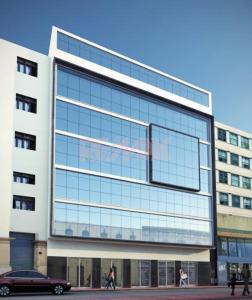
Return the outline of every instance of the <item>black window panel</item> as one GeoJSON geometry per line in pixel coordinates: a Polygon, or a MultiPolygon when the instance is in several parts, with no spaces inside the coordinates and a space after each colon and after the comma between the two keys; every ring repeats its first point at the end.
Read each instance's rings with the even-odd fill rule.
{"type": "Polygon", "coordinates": [[[225,141],[226,143],[226,131],[220,128],[218,128],[218,139],[222,141],[225,141]]]}
{"type": "Polygon", "coordinates": [[[14,172],[13,175],[14,182],[29,184],[35,184],[35,175],[23,173],[18,172],[14,172]]]}
{"type": "Polygon", "coordinates": [[[16,209],[25,210],[34,211],[35,209],[35,199],[34,197],[30,197],[14,195],[13,198],[13,208],[16,209]]]}
{"type": "Polygon", "coordinates": [[[27,149],[32,150],[36,150],[36,136],[20,132],[15,132],[15,147],[27,149]]]}
{"type": "Polygon", "coordinates": [[[218,150],[218,155],[219,161],[227,163],[227,152],[223,150],[218,149],[220,150],[218,150]]]}
{"type": "Polygon", "coordinates": [[[219,193],[219,201],[221,205],[228,205],[229,204],[228,201],[228,194],[226,193],[219,193]]]}
{"type": "Polygon", "coordinates": [[[239,155],[238,155],[234,153],[230,153],[230,161],[232,165],[239,166],[239,155]]]}
{"type": "Polygon", "coordinates": [[[240,208],[240,196],[234,195],[232,195],[232,206],[235,207],[240,208]]]}
{"type": "Polygon", "coordinates": [[[219,182],[222,183],[228,184],[228,173],[223,171],[219,171],[219,182]]]}
{"type": "Polygon", "coordinates": [[[33,98],[25,96],[20,94],[16,94],[16,107],[17,109],[29,112],[36,113],[37,111],[37,100],[33,98]]]}
{"type": "Polygon", "coordinates": [[[17,57],[17,71],[22,73],[36,77],[37,77],[37,70],[38,68],[37,63],[33,62],[23,58],[19,57],[17,57]]]}

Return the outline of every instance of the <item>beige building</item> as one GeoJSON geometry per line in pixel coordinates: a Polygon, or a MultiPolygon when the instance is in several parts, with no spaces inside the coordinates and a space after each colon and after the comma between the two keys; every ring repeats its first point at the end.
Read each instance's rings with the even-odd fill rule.
{"type": "Polygon", "coordinates": [[[218,246],[218,278],[220,284],[225,282],[230,276],[230,271],[236,271],[239,279],[239,272],[243,263],[249,263],[252,268],[252,191],[251,187],[252,183],[252,134],[231,127],[215,121],[216,173],[217,209],[217,224],[218,246]]]}

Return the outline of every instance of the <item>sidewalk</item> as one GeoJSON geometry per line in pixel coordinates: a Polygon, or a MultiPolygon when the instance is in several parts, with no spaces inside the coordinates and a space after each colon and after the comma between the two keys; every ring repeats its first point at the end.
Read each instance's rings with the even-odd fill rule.
{"type": "Polygon", "coordinates": [[[214,286],[210,287],[208,286],[202,287],[196,287],[180,288],[176,287],[166,288],[127,288],[129,289],[121,288],[117,288],[115,291],[102,289],[77,288],[73,288],[72,291],[79,298],[77,299],[107,300],[117,299],[122,300],[188,300],[203,300],[240,299],[252,299],[251,295],[243,297],[242,295],[243,287],[237,287],[235,296],[230,295],[231,291],[230,288],[221,286],[214,286]]]}

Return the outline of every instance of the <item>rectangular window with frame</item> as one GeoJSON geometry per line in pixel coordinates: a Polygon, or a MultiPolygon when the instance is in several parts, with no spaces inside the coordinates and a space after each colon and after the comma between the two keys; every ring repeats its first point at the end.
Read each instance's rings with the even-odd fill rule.
{"type": "Polygon", "coordinates": [[[242,167],[248,169],[250,169],[250,158],[246,157],[242,157],[242,167]]]}
{"type": "Polygon", "coordinates": [[[36,77],[38,72],[37,71],[38,67],[37,63],[33,62],[23,58],[19,57],[17,57],[17,71],[21,73],[22,73],[36,77]]]}
{"type": "Polygon", "coordinates": [[[230,132],[229,137],[230,135],[229,141],[230,139],[230,144],[237,146],[238,146],[238,135],[230,132]]]}
{"type": "Polygon", "coordinates": [[[24,196],[14,195],[13,198],[13,209],[26,210],[31,211],[35,211],[35,198],[33,197],[28,197],[24,196]]]}
{"type": "Polygon", "coordinates": [[[223,171],[219,171],[219,182],[221,183],[228,184],[228,173],[223,171]]]}
{"type": "Polygon", "coordinates": [[[247,209],[251,209],[251,198],[245,197],[243,199],[243,208],[247,209]]]}
{"type": "Polygon", "coordinates": [[[241,147],[245,149],[249,149],[249,138],[248,138],[241,136],[241,147]]]}
{"type": "Polygon", "coordinates": [[[227,238],[223,237],[218,237],[218,255],[223,256],[228,256],[228,245],[227,238]]]}
{"type": "Polygon", "coordinates": [[[231,174],[231,185],[237,187],[241,186],[240,185],[239,179],[239,175],[233,174],[231,174]]]}
{"type": "Polygon", "coordinates": [[[219,148],[218,153],[218,157],[219,161],[226,163],[227,163],[227,151],[221,150],[219,148]]]}
{"type": "Polygon", "coordinates": [[[19,183],[29,184],[33,184],[34,186],[35,182],[35,175],[25,173],[17,172],[13,172],[13,178],[14,182],[19,183]]]}
{"type": "Polygon", "coordinates": [[[37,111],[37,100],[33,98],[25,96],[20,94],[16,94],[16,108],[20,110],[22,110],[28,112],[36,113],[37,111]]]}
{"type": "Polygon", "coordinates": [[[220,140],[226,142],[226,131],[224,129],[218,128],[218,140],[220,140]]]}
{"type": "Polygon", "coordinates": [[[251,189],[251,179],[247,177],[242,177],[242,187],[246,189],[251,189]]]}
{"type": "Polygon", "coordinates": [[[239,166],[239,155],[238,155],[234,153],[230,153],[230,163],[235,166],[239,166]]]}
{"type": "Polygon", "coordinates": [[[20,148],[32,150],[36,150],[36,136],[20,132],[15,132],[15,147],[20,148]]]}
{"type": "Polygon", "coordinates": [[[240,208],[240,196],[236,195],[232,195],[232,206],[235,207],[240,208]]]}
{"type": "Polygon", "coordinates": [[[220,192],[219,195],[219,201],[221,205],[225,205],[228,206],[229,204],[228,195],[229,194],[220,192]]]}

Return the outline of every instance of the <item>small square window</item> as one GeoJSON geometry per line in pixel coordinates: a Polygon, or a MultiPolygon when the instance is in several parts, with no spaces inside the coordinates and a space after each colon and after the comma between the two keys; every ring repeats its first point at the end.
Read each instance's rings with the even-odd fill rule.
{"type": "Polygon", "coordinates": [[[246,157],[242,157],[242,166],[243,168],[250,169],[250,159],[246,157]]]}
{"type": "Polygon", "coordinates": [[[238,146],[238,135],[230,132],[230,144],[237,146],[238,146]]]}
{"type": "Polygon", "coordinates": [[[227,152],[223,150],[218,150],[218,157],[219,161],[227,163],[227,152]]]}
{"type": "Polygon", "coordinates": [[[37,111],[37,103],[36,99],[25,96],[18,94],[16,94],[16,107],[17,109],[22,110],[28,112],[36,113],[37,111]]]}
{"type": "Polygon", "coordinates": [[[228,204],[228,194],[226,193],[219,193],[219,201],[221,205],[225,205],[228,206],[229,202],[228,204]]]}
{"type": "Polygon", "coordinates": [[[239,166],[239,155],[238,155],[234,153],[230,153],[230,163],[235,166],[239,166]]]}
{"type": "Polygon", "coordinates": [[[251,209],[251,198],[244,197],[243,200],[243,207],[246,209],[251,209]]]}
{"type": "Polygon", "coordinates": [[[221,183],[228,184],[228,173],[223,171],[219,171],[219,182],[221,183]]]}
{"type": "Polygon", "coordinates": [[[249,139],[245,137],[241,137],[241,147],[245,149],[249,149],[249,139]]]}
{"type": "Polygon", "coordinates": [[[28,134],[20,132],[15,132],[15,147],[20,148],[32,150],[36,150],[36,136],[35,136],[28,134]]]}
{"type": "Polygon", "coordinates": [[[37,77],[37,63],[27,60],[23,58],[17,57],[17,71],[22,73],[36,77],[37,77]]]}
{"type": "Polygon", "coordinates": [[[239,187],[240,186],[239,181],[239,175],[233,174],[231,174],[231,185],[237,187],[239,187]]]}
{"type": "Polygon", "coordinates": [[[251,189],[251,179],[247,177],[242,177],[242,187],[246,189],[251,189]]]}
{"type": "Polygon", "coordinates": [[[20,196],[14,195],[13,198],[13,208],[16,209],[32,211],[36,210],[35,209],[35,198],[33,197],[20,196]]]}
{"type": "Polygon", "coordinates": [[[236,195],[232,195],[232,206],[235,207],[240,208],[240,197],[236,195]]]}
{"type": "Polygon", "coordinates": [[[220,128],[218,128],[218,139],[222,141],[226,142],[226,131],[220,128]]]}

